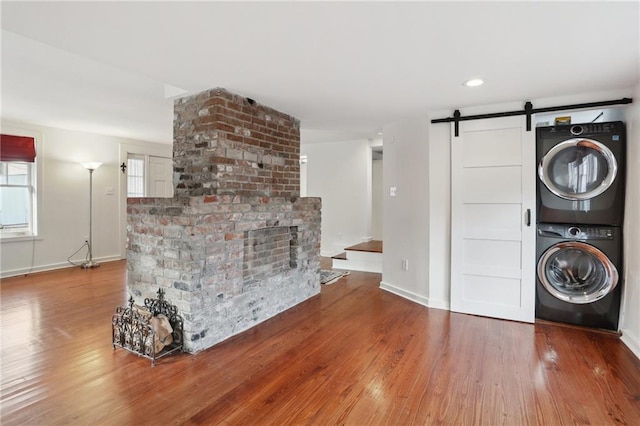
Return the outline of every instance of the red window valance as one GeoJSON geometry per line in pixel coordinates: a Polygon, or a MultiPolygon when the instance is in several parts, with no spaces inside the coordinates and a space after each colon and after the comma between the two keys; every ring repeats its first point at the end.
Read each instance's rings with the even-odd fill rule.
{"type": "Polygon", "coordinates": [[[35,139],[31,137],[0,134],[0,161],[9,161],[34,162],[36,154],[35,149],[35,139]]]}

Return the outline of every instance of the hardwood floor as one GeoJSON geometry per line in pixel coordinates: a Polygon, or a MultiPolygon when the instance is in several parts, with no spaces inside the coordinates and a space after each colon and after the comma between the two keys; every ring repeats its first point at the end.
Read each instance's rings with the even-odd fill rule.
{"type": "Polygon", "coordinates": [[[113,351],[110,341],[110,322],[115,306],[125,303],[125,262],[104,263],[92,271],[76,268],[2,280],[1,291],[1,425],[48,424],[221,424],[225,425],[346,424],[352,425],[471,424],[595,424],[640,424],[640,362],[615,336],[546,324],[531,325],[451,313],[423,307],[378,289],[380,274],[354,272],[329,286],[323,286],[321,294],[250,330],[196,355],[180,354],[159,360],[155,368],[147,360],[120,349],[113,351]]]}

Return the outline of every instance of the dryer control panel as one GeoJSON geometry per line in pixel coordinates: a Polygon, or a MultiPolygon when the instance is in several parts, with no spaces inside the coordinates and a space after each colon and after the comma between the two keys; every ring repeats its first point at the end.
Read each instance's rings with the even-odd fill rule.
{"type": "Polygon", "coordinates": [[[579,124],[571,125],[569,129],[571,134],[575,136],[579,136],[585,134],[590,135],[594,135],[604,133],[612,133],[618,130],[620,122],[605,122],[603,123],[593,123],[579,124]]]}
{"type": "Polygon", "coordinates": [[[624,131],[624,123],[620,121],[615,121],[613,122],[583,123],[568,125],[562,125],[542,127],[537,130],[539,134],[547,135],[547,137],[560,136],[569,138],[581,136],[582,137],[597,137],[597,135],[621,135],[624,131]]]}

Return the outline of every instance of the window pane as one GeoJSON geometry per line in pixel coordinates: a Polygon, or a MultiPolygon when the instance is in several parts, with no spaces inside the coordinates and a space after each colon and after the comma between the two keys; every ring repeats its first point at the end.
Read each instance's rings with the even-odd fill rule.
{"type": "Polygon", "coordinates": [[[13,185],[29,185],[30,181],[29,176],[29,169],[27,165],[23,163],[8,163],[8,179],[7,183],[13,185]]]}
{"type": "Polygon", "coordinates": [[[3,227],[29,226],[30,218],[30,196],[28,188],[16,188],[0,187],[0,198],[1,202],[0,207],[0,220],[3,227]]]}
{"type": "Polygon", "coordinates": [[[141,177],[130,177],[127,182],[128,190],[128,197],[144,197],[144,179],[141,177]]]}
{"type": "Polygon", "coordinates": [[[28,175],[28,172],[30,167],[27,163],[23,163],[9,162],[7,165],[8,175],[10,176],[21,175],[28,175]]]}
{"type": "Polygon", "coordinates": [[[132,158],[128,158],[127,165],[127,197],[145,197],[144,172],[144,159],[132,158]]]}
{"type": "Polygon", "coordinates": [[[21,163],[3,162],[0,168],[0,184],[21,185],[30,185],[30,164],[26,163],[21,163]]]}

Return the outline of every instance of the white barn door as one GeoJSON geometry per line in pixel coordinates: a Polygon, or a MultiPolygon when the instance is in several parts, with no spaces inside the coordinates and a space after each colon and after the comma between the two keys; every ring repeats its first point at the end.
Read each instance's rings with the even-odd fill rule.
{"type": "Polygon", "coordinates": [[[524,116],[459,122],[459,136],[455,138],[453,126],[451,131],[452,167],[451,311],[528,322],[534,322],[535,307],[535,129],[526,132],[524,116]]]}

